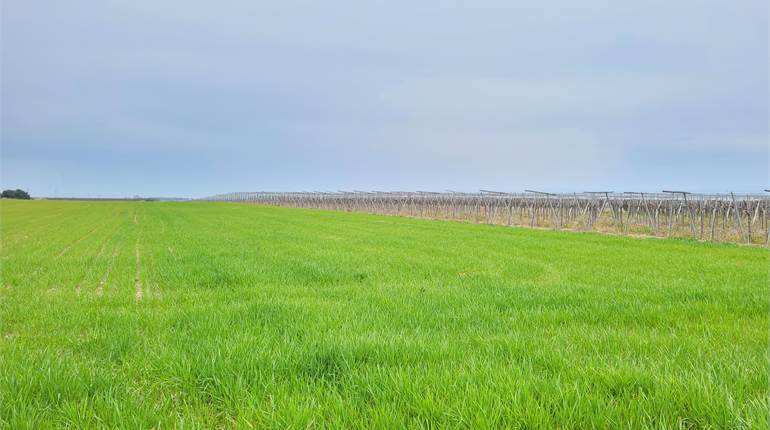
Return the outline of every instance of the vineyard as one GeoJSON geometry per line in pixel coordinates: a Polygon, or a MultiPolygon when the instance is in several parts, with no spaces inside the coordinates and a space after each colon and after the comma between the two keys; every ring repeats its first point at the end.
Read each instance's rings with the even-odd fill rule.
{"type": "Polygon", "coordinates": [[[625,192],[593,192],[561,194],[532,191],[517,194],[489,191],[474,193],[446,192],[357,192],[248,192],[223,194],[203,199],[209,201],[247,202],[280,206],[363,212],[378,214],[467,221],[479,223],[604,232],[618,234],[664,237],[682,237],[691,239],[766,245],[770,244],[770,195],[696,194],[680,191],[666,191],[659,193],[625,192]]]}

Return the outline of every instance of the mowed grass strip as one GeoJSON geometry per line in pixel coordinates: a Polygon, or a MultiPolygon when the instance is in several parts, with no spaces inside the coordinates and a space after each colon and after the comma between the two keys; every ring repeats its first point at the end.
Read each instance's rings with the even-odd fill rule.
{"type": "Polygon", "coordinates": [[[667,240],[639,239],[355,214],[219,203],[1,201],[0,205],[1,265],[0,304],[0,426],[7,428],[85,427],[428,428],[767,428],[768,418],[768,251],[761,248],[667,240]]]}

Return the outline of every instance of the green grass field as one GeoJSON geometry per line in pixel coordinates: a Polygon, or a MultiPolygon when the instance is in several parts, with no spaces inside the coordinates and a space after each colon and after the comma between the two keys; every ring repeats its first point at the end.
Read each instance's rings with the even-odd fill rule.
{"type": "Polygon", "coordinates": [[[280,428],[766,428],[768,423],[768,330],[769,324],[768,253],[767,249],[682,241],[632,238],[222,203],[24,202],[1,201],[2,281],[0,288],[0,426],[13,429],[54,427],[191,428],[233,427],[280,428]]]}

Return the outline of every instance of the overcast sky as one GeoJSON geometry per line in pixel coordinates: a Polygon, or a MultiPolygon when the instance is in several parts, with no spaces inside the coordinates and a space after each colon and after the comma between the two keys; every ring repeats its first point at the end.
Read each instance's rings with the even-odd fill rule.
{"type": "Polygon", "coordinates": [[[26,188],[35,196],[202,196],[229,191],[374,189],[391,190],[492,189],[514,191],[530,188],[557,191],[686,189],[696,191],[760,191],[768,186],[768,0],[538,1],[374,1],[4,0],[2,14],[2,186],[26,188]]]}

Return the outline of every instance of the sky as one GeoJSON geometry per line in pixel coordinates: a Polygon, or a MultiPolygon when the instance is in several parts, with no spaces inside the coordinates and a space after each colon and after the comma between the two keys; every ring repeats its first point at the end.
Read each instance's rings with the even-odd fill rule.
{"type": "Polygon", "coordinates": [[[760,192],[768,186],[768,2],[764,0],[537,1],[359,0],[300,1],[94,0],[6,0],[2,1],[1,178],[3,188],[22,188],[37,196],[151,196],[200,197],[232,191],[441,190],[652,191],[675,188],[699,192],[760,192]]]}

